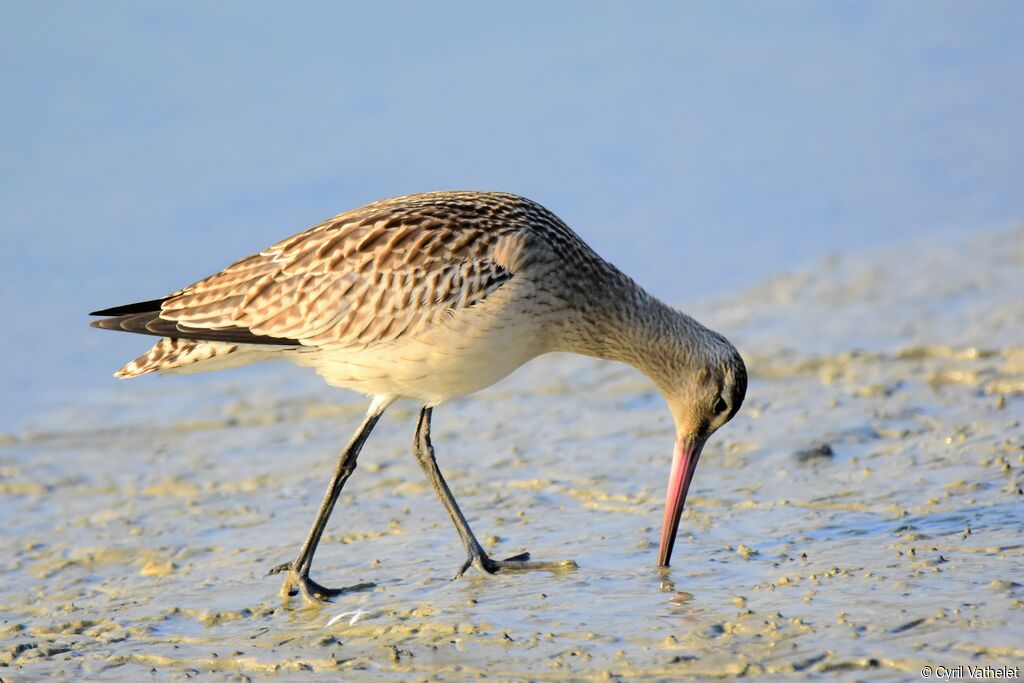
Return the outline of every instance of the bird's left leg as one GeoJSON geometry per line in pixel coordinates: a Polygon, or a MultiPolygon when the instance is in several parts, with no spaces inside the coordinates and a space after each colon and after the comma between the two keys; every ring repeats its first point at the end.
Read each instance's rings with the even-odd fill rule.
{"type": "Polygon", "coordinates": [[[360,584],[342,589],[326,588],[309,577],[312,560],[329,518],[347,480],[356,468],[356,462],[361,449],[389,402],[379,402],[375,401],[371,406],[363,422],[339,458],[331,483],[328,487],[313,526],[295,561],[279,565],[270,570],[269,574],[286,573],[286,577],[282,587],[282,594],[286,596],[299,591],[308,602],[322,601],[349,591],[370,588],[374,584],[360,584]]]}
{"type": "Polygon", "coordinates": [[[448,512],[467,551],[468,557],[456,574],[455,578],[461,577],[470,566],[475,566],[481,573],[492,574],[504,571],[539,570],[562,570],[577,567],[576,563],[570,560],[547,562],[530,561],[530,553],[524,553],[502,560],[494,560],[489,557],[478,542],[441,473],[436,462],[433,447],[430,440],[430,427],[432,408],[424,407],[421,412],[414,438],[413,451],[445,508],[448,512]]]}

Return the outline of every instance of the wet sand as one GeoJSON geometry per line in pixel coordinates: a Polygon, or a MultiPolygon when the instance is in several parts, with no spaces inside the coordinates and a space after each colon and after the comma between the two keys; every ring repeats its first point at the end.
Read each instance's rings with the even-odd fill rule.
{"type": "Polygon", "coordinates": [[[175,378],[118,387],[92,405],[69,408],[43,431],[0,435],[0,516],[4,549],[0,590],[0,679],[9,680],[265,679],[425,680],[484,677],[501,680],[813,678],[836,673],[861,680],[915,680],[922,665],[1020,665],[1024,657],[1024,346],[1024,228],[837,258],[723,300],[687,304],[686,309],[731,337],[747,358],[752,380],[743,412],[704,451],[670,570],[653,567],[672,439],[671,422],[662,400],[645,379],[626,367],[567,356],[543,357],[498,386],[435,411],[434,439],[440,464],[477,534],[498,558],[528,550],[538,559],[575,559],[575,571],[450,579],[464,557],[456,535],[409,451],[416,407],[403,404],[388,412],[372,436],[339,503],[314,564],[313,577],[328,585],[376,584],[318,608],[281,600],[269,567],[292,558],[306,533],[338,452],[362,416],[363,400],[310,382],[295,392],[288,367],[262,375],[231,373],[214,383],[175,378]]]}

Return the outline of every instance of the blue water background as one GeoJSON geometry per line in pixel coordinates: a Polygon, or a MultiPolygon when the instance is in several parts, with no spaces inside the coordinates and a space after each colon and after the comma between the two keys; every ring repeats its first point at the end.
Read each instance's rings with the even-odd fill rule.
{"type": "Polygon", "coordinates": [[[794,269],[832,251],[843,253],[927,236],[953,240],[960,233],[1006,227],[1024,216],[1024,2],[471,3],[135,3],[4,3],[0,8],[0,392],[0,429],[45,426],[56,409],[100,398],[114,384],[109,373],[146,348],[148,340],[89,329],[86,311],[162,295],[337,212],[390,195],[445,188],[500,189],[531,196],[561,215],[597,249],[654,292],[673,302],[734,291],[776,272],[794,269]]]}

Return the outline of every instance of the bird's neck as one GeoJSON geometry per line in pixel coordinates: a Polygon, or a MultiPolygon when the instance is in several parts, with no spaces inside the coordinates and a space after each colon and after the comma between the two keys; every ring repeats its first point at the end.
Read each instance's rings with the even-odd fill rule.
{"type": "Polygon", "coordinates": [[[666,384],[699,368],[704,362],[705,342],[716,335],[691,317],[661,302],[623,274],[617,273],[608,288],[579,297],[572,320],[561,330],[558,350],[627,363],[649,377],[664,391],[666,384]]]}

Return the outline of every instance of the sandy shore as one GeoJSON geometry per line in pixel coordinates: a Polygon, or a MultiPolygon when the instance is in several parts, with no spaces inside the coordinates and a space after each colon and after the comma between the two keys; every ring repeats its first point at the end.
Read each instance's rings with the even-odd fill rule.
{"type": "Polygon", "coordinates": [[[705,449],[670,570],[654,568],[660,510],[671,451],[671,422],[662,401],[646,380],[626,367],[566,356],[544,357],[493,389],[436,410],[434,438],[439,461],[480,538],[500,557],[529,549],[538,559],[576,559],[579,570],[450,580],[463,555],[455,533],[409,452],[415,407],[393,408],[375,431],[339,504],[314,566],[314,577],[329,585],[376,584],[317,609],[282,600],[268,568],[292,557],[308,528],[336,456],[362,415],[363,401],[323,387],[295,392],[279,375],[228,374],[218,385],[177,378],[112,390],[109,399],[68,411],[38,432],[0,435],[0,515],[4,551],[0,592],[0,680],[260,679],[275,676],[355,680],[432,680],[486,675],[495,680],[588,680],[762,677],[811,678],[836,671],[861,680],[915,680],[922,666],[1021,665],[1024,655],[1024,310],[1024,229],[833,259],[728,299],[686,306],[698,317],[732,337],[747,358],[753,380],[742,414],[705,449]]]}

